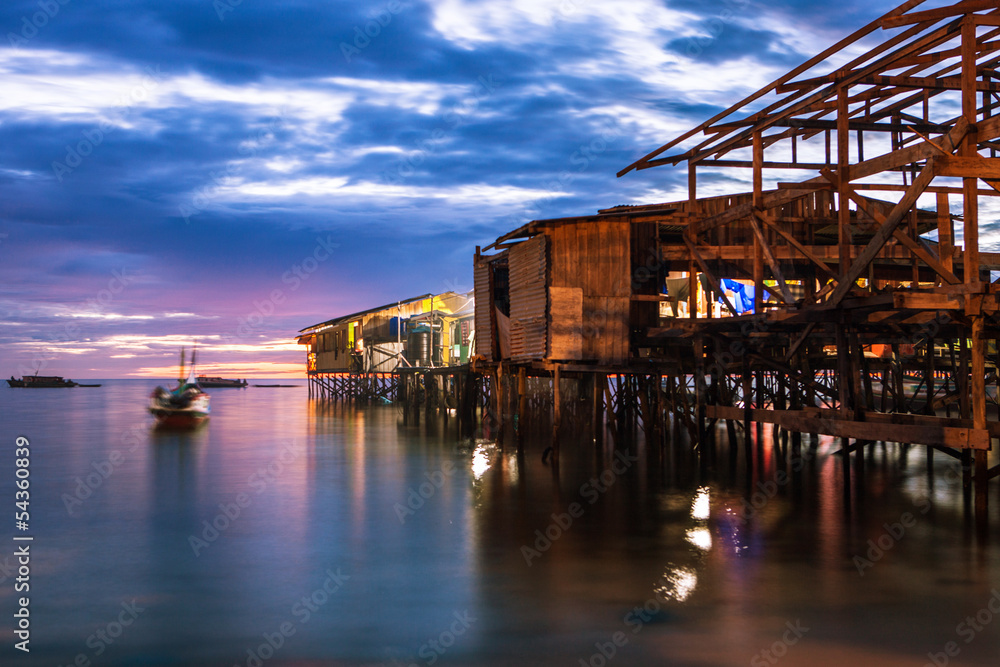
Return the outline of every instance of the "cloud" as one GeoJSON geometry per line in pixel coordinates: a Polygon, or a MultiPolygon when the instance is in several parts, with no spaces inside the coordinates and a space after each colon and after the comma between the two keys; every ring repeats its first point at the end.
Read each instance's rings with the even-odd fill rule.
{"type": "Polygon", "coordinates": [[[220,16],[206,0],[70,2],[35,27],[38,0],[15,0],[0,5],[0,71],[6,92],[0,101],[0,354],[9,374],[48,349],[53,367],[105,369],[110,375],[170,367],[169,348],[219,335],[239,339],[238,347],[212,349],[229,363],[249,364],[256,348],[260,363],[299,364],[302,352],[272,345],[311,323],[399,298],[470,282],[470,252],[527,219],[587,213],[619,203],[647,203],[682,197],[685,175],[669,168],[616,179],[618,169],[774,78],[799,59],[891,6],[819,3],[668,0],[513,0],[497,3],[450,0],[360,3],[343,0],[242,3],[220,16]],[[296,274],[327,237],[338,245],[312,274],[296,274]],[[695,58],[685,49],[688,39],[709,36],[720,19],[725,30],[695,58]],[[270,309],[258,327],[238,333],[250,317],[270,309]],[[131,279],[122,289],[110,282],[123,269],[131,279]]]}

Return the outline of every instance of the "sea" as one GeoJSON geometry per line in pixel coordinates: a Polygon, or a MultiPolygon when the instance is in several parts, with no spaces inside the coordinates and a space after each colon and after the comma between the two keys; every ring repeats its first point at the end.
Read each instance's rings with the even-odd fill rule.
{"type": "Polygon", "coordinates": [[[101,388],[0,389],[0,606],[0,665],[255,667],[342,665],[509,665],[846,666],[999,665],[1000,659],[1000,490],[995,479],[990,490],[991,516],[977,523],[964,495],[958,461],[937,453],[929,471],[925,449],[876,444],[866,453],[865,472],[845,499],[837,439],[806,439],[797,460],[765,430],[758,463],[748,475],[740,452],[734,469],[727,454],[700,458],[676,429],[663,444],[645,445],[640,437],[595,439],[585,426],[565,424],[557,466],[547,454],[552,426],[525,419],[499,443],[488,429],[462,439],[455,416],[406,420],[397,404],[360,406],[311,398],[304,380],[250,381],[295,386],[211,389],[212,418],[194,433],[157,432],[145,410],[149,391],[166,380],[94,380],[101,388]]]}

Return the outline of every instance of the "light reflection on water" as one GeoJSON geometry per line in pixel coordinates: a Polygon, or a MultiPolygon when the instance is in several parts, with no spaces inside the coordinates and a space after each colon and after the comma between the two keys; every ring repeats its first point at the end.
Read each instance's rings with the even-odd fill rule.
{"type": "MultiPolygon", "coordinates": [[[[213,417],[193,434],[151,432],[142,408],[154,381],[111,381],[99,390],[1,390],[3,442],[24,434],[32,441],[32,611],[35,622],[31,656],[15,655],[13,664],[65,665],[81,654],[101,665],[249,665],[284,628],[293,630],[262,664],[580,664],[621,631],[628,642],[615,648],[620,664],[744,665],[781,639],[791,621],[811,628],[788,652],[784,664],[923,664],[949,641],[961,642],[961,664],[997,664],[1000,623],[988,624],[966,644],[955,626],[987,604],[1000,578],[996,545],[983,543],[964,519],[961,499],[941,460],[933,480],[924,473],[922,450],[913,450],[902,466],[896,449],[874,449],[866,471],[865,499],[845,514],[836,442],[826,439],[795,481],[768,487],[785,462],[766,447],[766,468],[754,482],[759,508],[741,491],[743,477],[721,463],[703,476],[679,446],[663,454],[641,445],[635,455],[596,450],[588,437],[570,434],[561,451],[559,475],[540,461],[545,442],[528,442],[523,457],[487,441],[459,442],[453,423],[404,426],[395,407],[360,408],[310,401],[304,389],[213,389],[213,417]],[[89,637],[116,619],[124,601],[145,609],[99,657],[89,637]],[[859,574],[857,562],[908,511],[915,521],[859,574]],[[112,456],[122,461],[103,477],[112,456]]],[[[14,608],[10,579],[0,583],[0,608],[14,608]]],[[[0,497],[13,498],[13,475],[0,477],[0,497]]]]}

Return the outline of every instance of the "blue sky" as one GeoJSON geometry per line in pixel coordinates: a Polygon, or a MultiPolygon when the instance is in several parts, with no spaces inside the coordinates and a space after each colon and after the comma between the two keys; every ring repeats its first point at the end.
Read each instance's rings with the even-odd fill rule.
{"type": "MultiPolygon", "coordinates": [[[[301,371],[304,354],[291,341],[297,329],[330,317],[425,292],[470,289],[473,248],[528,220],[591,212],[622,203],[652,203],[684,197],[685,170],[655,169],[615,178],[616,171],[898,4],[894,2],[631,0],[386,1],[380,2],[222,0],[6,1],[0,13],[0,374],[17,376],[34,370],[77,378],[170,376],[179,346],[197,341],[207,372],[264,377],[301,371]]],[[[746,190],[745,182],[708,178],[698,194],[746,190]]]]}

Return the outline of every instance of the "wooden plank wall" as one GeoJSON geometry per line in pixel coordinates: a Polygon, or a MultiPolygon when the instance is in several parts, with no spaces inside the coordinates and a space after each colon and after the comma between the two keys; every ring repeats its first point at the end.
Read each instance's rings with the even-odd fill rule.
{"type": "Polygon", "coordinates": [[[492,291],[490,287],[490,268],[489,263],[485,258],[475,262],[474,271],[476,354],[480,355],[487,360],[493,361],[493,341],[492,312],[493,306],[492,291]]]}
{"type": "MultiPolygon", "coordinates": [[[[630,223],[622,217],[594,222],[567,223],[545,229],[550,239],[550,288],[579,288],[582,292],[582,321],[578,322],[582,359],[605,364],[619,364],[627,362],[629,351],[629,322],[631,283],[630,223]]],[[[572,325],[563,324],[557,328],[550,327],[556,335],[571,338],[577,334],[572,325]]],[[[556,348],[556,353],[567,354],[556,348]]]]}
{"type": "Polygon", "coordinates": [[[511,359],[515,361],[541,360],[546,357],[547,301],[546,279],[547,271],[546,251],[547,239],[543,234],[509,248],[508,255],[510,275],[510,319],[511,359]]]}
{"type": "Polygon", "coordinates": [[[351,359],[350,353],[346,349],[347,331],[349,323],[343,322],[317,336],[318,344],[316,362],[317,370],[322,372],[331,371],[342,371],[349,370],[351,359]],[[335,350],[337,337],[339,333],[340,348],[335,350]],[[325,345],[330,349],[324,349],[323,337],[328,337],[325,345]]]}
{"type": "MultiPolygon", "coordinates": [[[[632,294],[653,296],[660,295],[663,285],[662,263],[660,260],[657,223],[632,223],[631,228],[631,253],[630,286],[632,294]]],[[[655,301],[633,301],[630,306],[630,329],[644,331],[659,324],[659,303],[655,301]]]]}
{"type": "Polygon", "coordinates": [[[556,361],[581,360],[583,356],[583,328],[581,324],[583,320],[583,290],[579,287],[549,287],[550,300],[548,326],[549,330],[549,348],[548,359],[556,361]]]}

